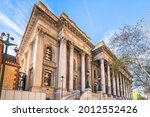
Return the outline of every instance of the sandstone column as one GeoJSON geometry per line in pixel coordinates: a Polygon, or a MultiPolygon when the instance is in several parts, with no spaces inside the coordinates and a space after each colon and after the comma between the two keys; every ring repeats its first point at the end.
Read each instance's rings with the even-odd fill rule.
{"type": "Polygon", "coordinates": [[[111,95],[111,84],[110,71],[110,66],[108,62],[107,65],[107,69],[108,81],[108,94],[111,95]]]}
{"type": "Polygon", "coordinates": [[[91,85],[91,57],[92,56],[88,55],[88,68],[89,74],[88,79],[90,87],[91,87],[92,83],[91,85]]]}
{"type": "Polygon", "coordinates": [[[130,99],[132,99],[132,81],[129,81],[129,87],[130,95],[130,99]]]}
{"type": "Polygon", "coordinates": [[[127,79],[127,99],[129,99],[129,83],[127,79]]]}
{"type": "Polygon", "coordinates": [[[23,72],[26,73],[27,60],[27,53],[24,54],[23,65],[23,72]]]}
{"type": "Polygon", "coordinates": [[[119,81],[119,80],[118,71],[116,75],[117,75],[117,88],[118,96],[120,96],[120,91],[119,84],[120,86],[119,81]]]}
{"type": "Polygon", "coordinates": [[[128,94],[127,85],[127,77],[125,77],[125,92],[126,100],[128,98],[128,94]]]}
{"type": "Polygon", "coordinates": [[[60,44],[59,59],[59,73],[58,78],[59,76],[58,80],[59,78],[59,88],[61,88],[62,86],[62,82],[61,81],[63,76],[63,90],[64,88],[66,91],[66,62],[67,64],[66,57],[66,39],[62,37],[60,40],[60,44]]]}
{"type": "Polygon", "coordinates": [[[116,96],[116,84],[114,71],[112,72],[113,84],[113,95],[116,96]]]}
{"type": "Polygon", "coordinates": [[[67,50],[66,45],[66,39],[62,36],[59,37],[60,42],[59,53],[59,63],[58,74],[57,83],[58,81],[56,95],[56,99],[60,99],[63,97],[60,97],[64,95],[64,91],[66,91],[66,69],[67,63],[66,56],[67,58],[66,52],[66,48],[67,50]]]}
{"type": "Polygon", "coordinates": [[[120,72],[120,78],[119,76],[120,80],[120,88],[121,92],[120,96],[122,99],[123,95],[123,90],[122,86],[123,88],[122,83],[122,74],[120,72]]]}
{"type": "Polygon", "coordinates": [[[69,82],[69,91],[73,91],[73,58],[74,46],[71,42],[70,44],[70,61],[69,59],[70,63],[69,76],[70,77],[69,82]]]}
{"type": "Polygon", "coordinates": [[[32,54],[32,44],[30,44],[29,47],[27,54],[28,55],[27,59],[27,63],[26,74],[27,75],[26,78],[26,88],[24,89],[29,90],[29,83],[30,71],[30,67],[32,54]]]}
{"type": "Polygon", "coordinates": [[[102,86],[102,90],[105,95],[106,93],[106,89],[105,78],[105,74],[104,63],[104,59],[102,57],[100,60],[101,72],[101,76],[102,86]]]}
{"type": "Polygon", "coordinates": [[[33,72],[34,76],[33,82],[33,86],[32,90],[36,91],[37,90],[41,90],[42,78],[42,72],[43,58],[43,51],[44,53],[43,48],[43,42],[44,34],[40,31],[39,31],[36,37],[35,41],[34,52],[33,66],[34,74],[33,72]]]}
{"type": "Polygon", "coordinates": [[[81,84],[82,82],[81,86],[81,90],[84,91],[85,91],[85,53],[83,51],[81,54],[81,84]]]}
{"type": "Polygon", "coordinates": [[[126,96],[125,91],[125,77],[123,77],[123,88],[124,100],[126,96]]]}

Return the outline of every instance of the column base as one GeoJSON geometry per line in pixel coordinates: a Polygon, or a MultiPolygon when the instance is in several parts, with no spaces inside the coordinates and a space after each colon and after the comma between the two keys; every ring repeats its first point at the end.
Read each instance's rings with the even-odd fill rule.
{"type": "Polygon", "coordinates": [[[30,90],[33,92],[42,92],[42,88],[39,86],[33,86],[30,90]]]}
{"type": "Polygon", "coordinates": [[[103,94],[104,98],[104,100],[108,100],[109,98],[107,94],[103,94]]]}
{"type": "Polygon", "coordinates": [[[55,98],[56,100],[60,100],[61,98],[61,89],[57,89],[55,94],[55,98]]]}
{"type": "Polygon", "coordinates": [[[103,100],[107,100],[108,98],[107,94],[104,93],[100,91],[99,94],[100,92],[100,99],[103,100]]]}

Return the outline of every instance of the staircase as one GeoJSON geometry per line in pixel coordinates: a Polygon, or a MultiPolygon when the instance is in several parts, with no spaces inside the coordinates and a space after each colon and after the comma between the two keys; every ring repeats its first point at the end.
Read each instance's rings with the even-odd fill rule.
{"type": "Polygon", "coordinates": [[[78,90],[74,90],[76,91],[71,92],[71,94],[69,94],[61,99],[62,100],[79,100],[80,98],[80,91],[78,90]]]}

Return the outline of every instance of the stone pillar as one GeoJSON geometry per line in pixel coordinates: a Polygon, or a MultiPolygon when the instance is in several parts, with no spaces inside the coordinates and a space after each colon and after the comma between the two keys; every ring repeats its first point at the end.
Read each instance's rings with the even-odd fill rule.
{"type": "Polygon", "coordinates": [[[102,57],[100,60],[101,72],[101,76],[102,86],[102,90],[105,95],[106,93],[106,89],[105,78],[105,74],[104,63],[104,59],[102,57]]]}
{"type": "Polygon", "coordinates": [[[122,78],[122,74],[120,72],[120,78],[119,76],[120,80],[120,88],[121,92],[120,97],[123,98],[123,91],[122,78]]]}
{"type": "Polygon", "coordinates": [[[110,66],[107,62],[107,69],[108,81],[108,95],[111,95],[111,84],[110,71],[110,66]]]}
{"type": "Polygon", "coordinates": [[[125,77],[123,77],[123,89],[124,99],[126,98],[126,94],[125,91],[126,93],[125,86],[125,77]]]}
{"type": "Polygon", "coordinates": [[[26,78],[26,88],[24,89],[29,90],[29,84],[30,70],[31,61],[32,53],[32,44],[30,44],[29,47],[27,54],[27,62],[26,75],[27,75],[26,78]]]}
{"type": "Polygon", "coordinates": [[[74,46],[71,42],[70,44],[70,61],[69,59],[70,63],[69,76],[70,77],[69,82],[69,91],[73,91],[73,58],[74,46]]]}
{"type": "Polygon", "coordinates": [[[129,99],[129,84],[127,79],[127,99],[129,99]]]}
{"type": "Polygon", "coordinates": [[[127,91],[128,91],[127,88],[127,78],[125,76],[125,96],[127,100],[128,96],[127,91]]]}
{"type": "Polygon", "coordinates": [[[113,95],[116,96],[116,84],[114,70],[112,73],[113,86],[113,95]]]}
{"type": "Polygon", "coordinates": [[[116,73],[117,77],[117,90],[118,94],[117,94],[120,98],[120,91],[119,84],[120,86],[119,82],[119,79],[118,72],[116,73]]]}
{"type": "Polygon", "coordinates": [[[43,64],[43,51],[44,53],[43,48],[43,41],[44,35],[40,30],[37,35],[35,40],[34,53],[33,65],[33,69],[34,73],[33,73],[34,75],[32,91],[37,91],[41,90],[42,80],[42,70],[43,66],[42,68],[43,64]]]}
{"type": "Polygon", "coordinates": [[[85,53],[83,51],[81,54],[81,89],[83,93],[85,90],[85,53]]]}
{"type": "Polygon", "coordinates": [[[130,94],[129,92],[130,96],[130,99],[132,99],[132,83],[130,82],[133,82],[129,80],[129,90],[130,94]]]}
{"type": "Polygon", "coordinates": [[[91,82],[91,59],[92,59],[90,55],[89,54],[87,58],[88,60],[88,66],[89,74],[88,79],[90,87],[90,89],[92,85],[91,82]]]}
{"type": "Polygon", "coordinates": [[[67,63],[66,56],[67,58],[66,52],[66,48],[67,50],[66,45],[66,39],[64,37],[60,36],[59,38],[60,42],[59,53],[59,62],[58,75],[57,82],[58,82],[56,94],[56,99],[61,99],[63,97],[64,93],[65,90],[66,92],[66,69],[67,63]]]}
{"type": "Polygon", "coordinates": [[[66,57],[66,39],[62,37],[60,40],[60,44],[59,59],[59,72],[58,79],[60,79],[59,82],[59,88],[62,88],[62,84],[61,79],[62,81],[62,75],[63,77],[63,89],[67,90],[66,89],[66,62],[67,64],[66,57]]]}
{"type": "Polygon", "coordinates": [[[26,73],[27,60],[27,53],[24,54],[23,65],[23,71],[22,72],[26,73]]]}

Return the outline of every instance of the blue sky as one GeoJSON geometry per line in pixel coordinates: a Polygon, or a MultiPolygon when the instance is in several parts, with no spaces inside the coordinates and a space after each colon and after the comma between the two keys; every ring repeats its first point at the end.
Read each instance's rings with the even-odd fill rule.
{"type": "MultiPolygon", "coordinates": [[[[148,22],[150,19],[150,0],[42,0],[43,3],[58,17],[60,16],[62,12],[64,12],[68,15],[70,19],[74,21],[78,27],[82,30],[90,37],[93,44],[99,43],[98,42],[102,39],[106,41],[106,44],[108,42],[108,38],[118,29],[122,27],[125,24],[132,24],[130,25],[137,23],[140,19],[145,18],[148,22]]],[[[15,43],[19,45],[21,41],[23,35],[28,21],[34,4],[37,4],[39,0],[1,0],[0,3],[0,33],[3,32],[9,33],[11,36],[15,38],[14,44],[15,43]]],[[[13,49],[11,46],[8,53],[10,54],[14,54],[13,49]]]]}

